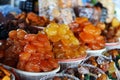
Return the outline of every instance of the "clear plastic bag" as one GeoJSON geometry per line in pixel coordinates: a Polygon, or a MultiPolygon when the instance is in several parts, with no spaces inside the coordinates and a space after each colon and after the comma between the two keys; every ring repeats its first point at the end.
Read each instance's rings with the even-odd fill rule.
{"type": "Polygon", "coordinates": [[[59,0],[61,1],[57,0],[39,0],[39,16],[44,16],[50,19],[50,21],[55,20],[59,23],[63,23],[68,24],[72,22],[74,20],[75,16],[73,9],[71,8],[72,6],[72,0],[59,0]]]}
{"type": "Polygon", "coordinates": [[[21,12],[21,10],[20,9],[16,7],[12,7],[11,5],[2,5],[4,6],[0,6],[0,13],[1,11],[4,16],[5,16],[10,13],[20,14],[21,12]]]}
{"type": "Polygon", "coordinates": [[[60,17],[62,19],[63,23],[68,24],[72,22],[75,18],[76,17],[74,13],[73,9],[69,8],[65,8],[60,10],[61,14],[60,17]]]}

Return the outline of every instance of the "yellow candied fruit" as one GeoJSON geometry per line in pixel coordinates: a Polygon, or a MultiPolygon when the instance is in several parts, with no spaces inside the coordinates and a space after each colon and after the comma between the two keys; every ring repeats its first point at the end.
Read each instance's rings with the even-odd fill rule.
{"type": "Polygon", "coordinates": [[[5,76],[5,78],[4,76],[2,80],[10,80],[10,77],[9,76],[5,76]]]}
{"type": "Polygon", "coordinates": [[[112,27],[118,27],[120,24],[120,22],[115,16],[112,21],[112,27]]]}
{"type": "Polygon", "coordinates": [[[109,68],[108,69],[109,73],[111,73],[115,72],[116,68],[115,70],[115,63],[114,62],[110,62],[109,64],[109,68]]]}
{"type": "Polygon", "coordinates": [[[56,23],[52,23],[50,24],[49,24],[45,30],[45,32],[46,32],[48,36],[53,36],[57,35],[58,27],[59,27],[56,23]]]}
{"type": "Polygon", "coordinates": [[[73,36],[74,37],[70,37],[70,39],[69,39],[72,45],[79,45],[79,40],[73,36]]]}
{"type": "Polygon", "coordinates": [[[58,35],[65,35],[69,29],[70,28],[66,28],[69,26],[63,25],[61,24],[58,29],[58,35]]]}
{"type": "Polygon", "coordinates": [[[61,38],[57,35],[53,36],[50,36],[49,39],[53,42],[58,42],[61,38]]]}

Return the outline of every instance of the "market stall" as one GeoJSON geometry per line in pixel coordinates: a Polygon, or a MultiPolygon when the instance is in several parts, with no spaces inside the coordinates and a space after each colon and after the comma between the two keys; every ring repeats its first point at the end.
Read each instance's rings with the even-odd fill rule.
{"type": "Polygon", "coordinates": [[[1,5],[0,8],[0,80],[120,80],[120,19],[119,14],[120,7],[118,4],[119,0],[114,1],[112,0],[106,1],[108,0],[37,0],[21,0],[17,1],[15,0],[12,1],[12,6],[7,4],[8,5],[1,5]]]}

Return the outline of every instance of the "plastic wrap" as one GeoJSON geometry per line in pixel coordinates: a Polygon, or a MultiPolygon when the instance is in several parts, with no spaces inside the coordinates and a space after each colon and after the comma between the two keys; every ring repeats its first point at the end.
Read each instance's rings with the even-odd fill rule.
{"type": "Polygon", "coordinates": [[[55,0],[50,1],[52,0],[39,0],[39,16],[44,16],[50,19],[50,21],[53,21],[54,20],[59,23],[63,23],[68,24],[72,22],[74,20],[75,16],[73,9],[70,7],[72,7],[71,2],[72,4],[71,0],[67,1],[67,2],[66,4],[66,0],[59,0],[61,1],[55,0]]]}
{"type": "Polygon", "coordinates": [[[61,12],[61,16],[60,16],[63,22],[63,23],[68,24],[72,22],[75,18],[75,15],[73,9],[68,8],[65,8],[60,10],[61,12]]]}
{"type": "MultiPolygon", "coordinates": [[[[110,77],[108,78],[111,78],[111,75],[114,74],[115,74],[115,75],[117,79],[118,80],[120,79],[120,74],[115,64],[111,58],[112,57],[100,56],[89,56],[89,57],[85,59],[87,60],[85,60],[80,64],[89,64],[95,66],[99,68],[103,71],[107,73],[106,74],[110,77]]],[[[112,79],[114,78],[113,76],[112,79]]]]}
{"type": "MultiPolygon", "coordinates": [[[[79,79],[73,76],[67,74],[62,74],[62,73],[61,74],[48,75],[48,76],[46,76],[40,79],[40,80],[55,80],[55,79],[53,79],[55,77],[63,78],[63,77],[69,78],[67,80],[79,80],[79,79]]],[[[58,80],[57,78],[56,80],[58,80]]],[[[66,80],[66,79],[65,80],[66,80]]]]}
{"type": "Polygon", "coordinates": [[[115,8],[115,3],[114,5],[113,0],[108,0],[110,1],[106,0],[98,0],[101,4],[102,2],[102,4],[107,10],[108,14],[106,20],[107,23],[110,23],[112,20],[114,16],[115,8]],[[109,4],[109,5],[108,6],[108,4],[109,4]]]}
{"type": "Polygon", "coordinates": [[[120,4],[119,6],[120,0],[113,0],[113,1],[115,4],[115,11],[116,11],[115,15],[117,18],[117,20],[118,18],[120,22],[120,4]]]}
{"type": "Polygon", "coordinates": [[[72,0],[59,0],[58,3],[58,7],[63,8],[68,8],[72,7],[72,0]]]}
{"type": "MultiPolygon", "coordinates": [[[[100,74],[101,75],[101,74],[106,74],[102,70],[92,65],[89,65],[89,64],[82,64],[82,65],[73,65],[68,67],[67,69],[63,70],[63,73],[69,74],[78,77],[81,80],[82,79],[82,80],[87,80],[87,79],[85,79],[86,78],[85,75],[88,75],[91,76],[91,78],[89,77],[91,80],[96,80],[100,74]],[[84,76],[84,77],[83,76],[84,76]],[[84,78],[84,79],[83,78],[84,78]]],[[[107,77],[107,76],[106,76],[107,77]]]]}
{"type": "Polygon", "coordinates": [[[9,5],[2,5],[4,6],[0,6],[0,13],[1,11],[4,16],[5,16],[10,13],[19,14],[21,13],[21,10],[16,7],[13,7],[9,5]]]}
{"type": "Polygon", "coordinates": [[[107,17],[107,12],[106,8],[98,6],[101,4],[97,4],[94,6],[78,6],[74,7],[75,15],[78,17],[87,17],[92,23],[96,25],[99,21],[104,22],[105,22],[105,20],[107,17]]]}

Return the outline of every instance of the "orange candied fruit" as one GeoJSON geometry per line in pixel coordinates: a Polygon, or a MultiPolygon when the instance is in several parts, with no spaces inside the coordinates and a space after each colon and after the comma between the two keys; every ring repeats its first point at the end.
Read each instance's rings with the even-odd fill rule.
{"type": "Polygon", "coordinates": [[[79,36],[80,36],[81,40],[85,42],[85,43],[89,43],[94,41],[94,36],[90,34],[85,32],[81,32],[79,36]]]}
{"type": "Polygon", "coordinates": [[[89,18],[83,17],[79,18],[78,16],[75,20],[75,22],[78,22],[76,23],[81,24],[89,20],[87,19],[89,18]]]}
{"type": "Polygon", "coordinates": [[[18,53],[19,57],[17,65],[17,68],[23,70],[31,72],[39,72],[50,71],[54,69],[58,68],[58,66],[59,66],[57,61],[54,57],[54,55],[52,51],[52,47],[46,34],[38,32],[40,33],[36,34],[29,34],[23,30],[19,29],[20,30],[16,30],[10,31],[9,35],[9,39],[12,40],[8,43],[13,45],[10,46],[11,49],[9,50],[13,50],[14,48],[17,49],[22,49],[19,51],[16,50],[16,53],[18,53]],[[21,44],[22,42],[22,46],[21,44]],[[52,61],[49,61],[50,60],[52,61]]]}
{"type": "Polygon", "coordinates": [[[102,32],[100,28],[95,26],[89,21],[88,20],[87,18],[83,17],[79,18],[81,17],[77,18],[76,18],[74,22],[73,22],[69,25],[71,29],[79,40],[81,44],[85,45],[86,47],[87,48],[96,50],[101,49],[105,47],[105,40],[103,36],[101,36],[101,32],[102,32]]]}

